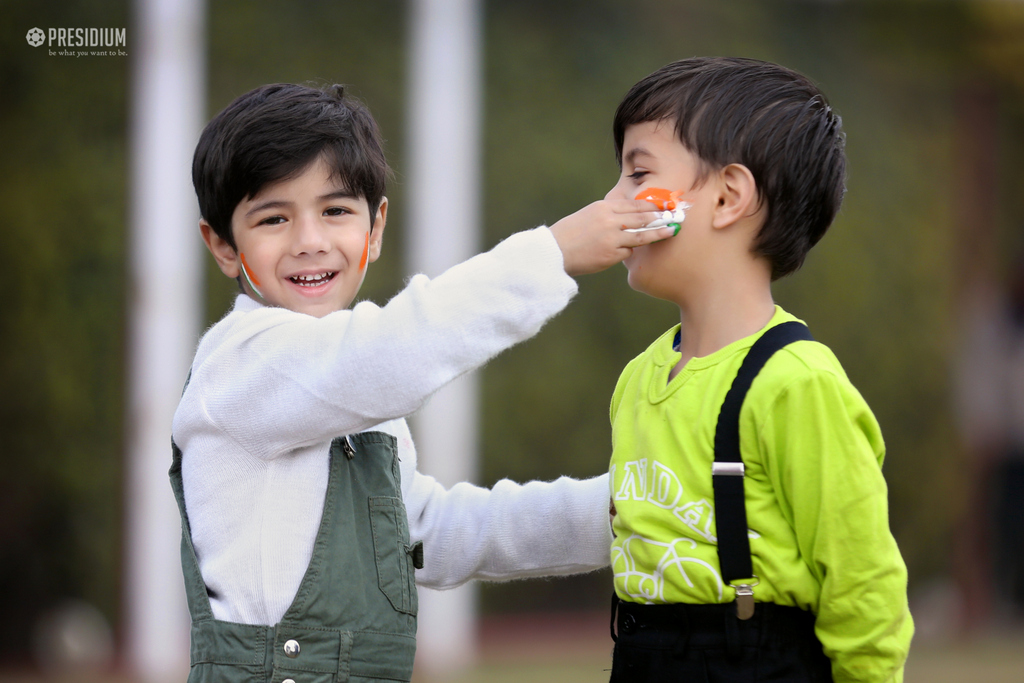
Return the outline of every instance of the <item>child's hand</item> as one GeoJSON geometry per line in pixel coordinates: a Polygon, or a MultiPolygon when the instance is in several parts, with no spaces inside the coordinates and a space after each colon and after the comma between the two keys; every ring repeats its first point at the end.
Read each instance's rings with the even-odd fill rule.
{"type": "Polygon", "coordinates": [[[560,220],[550,228],[562,251],[565,269],[569,275],[574,276],[601,271],[629,257],[633,248],[671,237],[675,232],[675,228],[669,227],[641,232],[627,232],[627,230],[640,228],[662,216],[653,204],[645,201],[621,199],[597,201],[560,220]]]}

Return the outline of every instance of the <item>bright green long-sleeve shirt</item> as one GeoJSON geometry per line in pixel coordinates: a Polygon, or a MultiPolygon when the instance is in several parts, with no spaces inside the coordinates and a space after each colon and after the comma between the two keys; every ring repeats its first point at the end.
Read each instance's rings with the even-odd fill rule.
{"type": "MultiPolygon", "coordinates": [[[[900,682],[914,627],[907,605],[905,565],[889,529],[886,485],[881,473],[884,445],[878,423],[830,350],[818,342],[798,341],[775,353],[755,379],[740,414],[741,451],[746,468],[745,491],[753,569],[760,582],[754,589],[755,601],[804,608],[816,614],[816,633],[832,662],[835,682],[900,682]]],[[[722,583],[717,552],[711,469],[718,412],[745,355],[764,329],[708,356],[693,359],[669,382],[669,373],[682,357],[673,348],[677,325],[624,368],[611,402],[613,450],[610,483],[616,511],[611,559],[619,598],[640,603],[720,603],[734,600],[734,589],[722,583]]],[[[779,308],[765,330],[794,317],[779,308]]]]}

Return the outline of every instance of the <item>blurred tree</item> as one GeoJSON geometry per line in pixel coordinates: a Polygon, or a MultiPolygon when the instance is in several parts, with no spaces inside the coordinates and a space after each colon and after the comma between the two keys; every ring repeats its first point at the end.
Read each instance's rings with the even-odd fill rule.
{"type": "Polygon", "coordinates": [[[0,235],[0,287],[5,301],[0,308],[0,521],[0,576],[3,622],[0,626],[0,662],[25,661],[36,616],[70,596],[88,600],[113,621],[117,619],[121,499],[124,272],[126,80],[129,62],[125,57],[51,57],[48,46],[31,47],[24,36],[32,27],[127,27],[127,2],[58,2],[43,4],[11,0],[0,14],[0,170],[0,200],[8,219],[0,235]]]}

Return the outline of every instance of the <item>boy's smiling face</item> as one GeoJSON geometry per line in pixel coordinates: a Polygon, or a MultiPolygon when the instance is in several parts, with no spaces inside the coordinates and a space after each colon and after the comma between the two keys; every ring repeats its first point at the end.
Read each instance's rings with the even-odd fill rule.
{"type": "Polygon", "coordinates": [[[605,198],[634,198],[642,189],[660,188],[683,193],[681,199],[691,205],[676,237],[633,249],[631,256],[623,261],[629,272],[629,283],[632,288],[659,298],[674,299],[671,290],[686,282],[685,272],[689,264],[698,261],[702,243],[710,225],[712,200],[709,189],[701,180],[701,161],[682,144],[676,134],[674,120],[658,120],[631,125],[625,130],[620,178],[605,198]]]}
{"type": "Polygon", "coordinates": [[[250,296],[267,304],[319,317],[348,307],[358,292],[369,264],[379,257],[387,210],[386,197],[372,217],[365,197],[353,197],[351,192],[332,177],[330,168],[321,157],[296,176],[267,185],[255,196],[244,199],[235,207],[231,226],[236,248],[219,238],[208,224],[200,222],[204,240],[224,274],[232,278],[242,277],[243,288],[250,296]],[[243,274],[243,266],[248,268],[248,279],[243,274]]]}

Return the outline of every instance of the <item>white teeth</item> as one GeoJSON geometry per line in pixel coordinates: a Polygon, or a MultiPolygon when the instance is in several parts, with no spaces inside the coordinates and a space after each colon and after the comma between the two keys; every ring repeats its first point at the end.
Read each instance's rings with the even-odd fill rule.
{"type": "Polygon", "coordinates": [[[333,275],[333,272],[328,271],[323,273],[308,275],[293,276],[290,279],[297,284],[305,286],[316,286],[333,275]]]}

